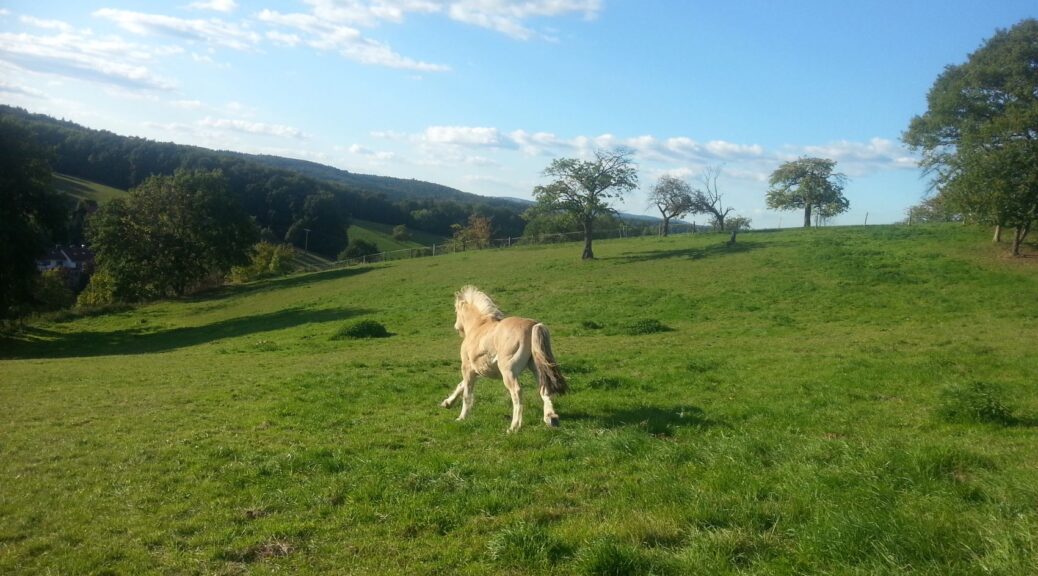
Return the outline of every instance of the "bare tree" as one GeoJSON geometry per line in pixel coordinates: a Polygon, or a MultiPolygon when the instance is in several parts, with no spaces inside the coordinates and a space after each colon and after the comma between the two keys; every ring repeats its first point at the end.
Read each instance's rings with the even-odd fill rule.
{"type": "Polygon", "coordinates": [[[679,218],[691,210],[693,201],[691,187],[685,181],[669,175],[663,175],[658,180],[650,192],[648,197],[650,205],[655,205],[660,212],[663,220],[663,225],[661,229],[661,235],[665,237],[669,235],[669,221],[674,218],[679,218]]]}
{"type": "Polygon", "coordinates": [[[705,214],[709,215],[715,228],[720,231],[725,231],[726,218],[733,208],[723,206],[723,194],[719,192],[717,181],[722,171],[722,166],[716,165],[705,168],[699,179],[703,189],[697,188],[692,194],[692,204],[690,212],[697,214],[705,214]]]}

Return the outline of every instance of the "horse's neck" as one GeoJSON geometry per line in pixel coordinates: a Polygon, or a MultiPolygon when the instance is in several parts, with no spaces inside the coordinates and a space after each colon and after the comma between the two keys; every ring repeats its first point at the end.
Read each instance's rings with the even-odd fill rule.
{"type": "Polygon", "coordinates": [[[463,323],[466,334],[476,334],[483,327],[489,327],[498,322],[499,321],[492,317],[473,314],[468,316],[463,323]]]}

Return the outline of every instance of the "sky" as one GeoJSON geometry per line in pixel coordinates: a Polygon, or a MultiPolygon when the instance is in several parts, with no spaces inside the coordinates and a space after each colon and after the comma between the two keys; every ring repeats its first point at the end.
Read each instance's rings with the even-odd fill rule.
{"type": "Polygon", "coordinates": [[[926,93],[945,66],[962,63],[997,30],[1038,15],[1034,0],[761,1],[567,0],[209,0],[155,1],[109,0],[4,1],[0,3],[0,102],[97,128],[161,141],[311,160],[353,172],[426,180],[482,195],[531,199],[534,186],[547,183],[541,172],[557,157],[590,158],[596,148],[631,147],[639,172],[639,186],[615,206],[628,213],[654,214],[646,194],[662,175],[680,176],[697,188],[706,169],[721,167],[717,185],[726,203],[758,229],[801,225],[803,215],[766,209],[768,176],[784,162],[806,156],[831,158],[848,178],[845,194],[852,208],[831,224],[898,222],[928,192],[928,181],[900,138],[913,116],[926,112],[926,93]]]}

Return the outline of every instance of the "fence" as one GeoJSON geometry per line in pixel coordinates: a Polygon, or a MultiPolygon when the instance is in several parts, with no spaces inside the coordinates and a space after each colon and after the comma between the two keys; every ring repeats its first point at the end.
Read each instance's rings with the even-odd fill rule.
{"type": "MultiPolygon", "coordinates": [[[[510,248],[508,247],[584,241],[584,232],[549,234],[492,239],[486,242],[478,242],[458,240],[452,240],[442,244],[389,251],[332,262],[327,268],[337,268],[448,254],[473,250],[510,248]]],[[[617,229],[598,231],[593,232],[593,240],[646,236],[652,234],[645,232],[652,228],[629,226],[625,226],[617,229]]],[[[694,223],[689,225],[671,225],[669,234],[693,233],[713,230],[708,226],[698,226],[694,223]]]]}

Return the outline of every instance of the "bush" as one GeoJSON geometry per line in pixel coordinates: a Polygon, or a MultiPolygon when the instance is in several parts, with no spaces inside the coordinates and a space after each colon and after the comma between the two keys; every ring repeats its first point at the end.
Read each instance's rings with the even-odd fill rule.
{"type": "Polygon", "coordinates": [[[942,391],[938,414],[944,421],[962,423],[983,423],[1005,425],[1011,425],[1017,421],[1011,410],[1004,402],[1002,398],[1004,394],[1000,389],[993,385],[981,382],[974,382],[968,385],[949,387],[942,391]]]}
{"type": "Polygon", "coordinates": [[[110,274],[103,270],[97,270],[90,278],[88,285],[79,295],[76,301],[76,306],[82,308],[104,307],[110,305],[115,301],[114,296],[115,284],[110,274]]]}
{"type": "Polygon", "coordinates": [[[254,245],[249,265],[232,267],[230,276],[231,282],[245,282],[272,276],[281,276],[292,272],[294,268],[292,261],[294,254],[294,248],[288,244],[276,244],[264,241],[254,245]]]}
{"type": "Polygon", "coordinates": [[[391,335],[387,330],[383,324],[373,320],[363,320],[358,322],[345,326],[336,332],[332,338],[337,340],[342,339],[385,338],[391,335]]]}
{"type": "Polygon", "coordinates": [[[60,268],[43,272],[35,281],[34,298],[37,309],[41,311],[53,311],[71,307],[76,302],[76,297],[68,287],[65,276],[60,268]]]}

